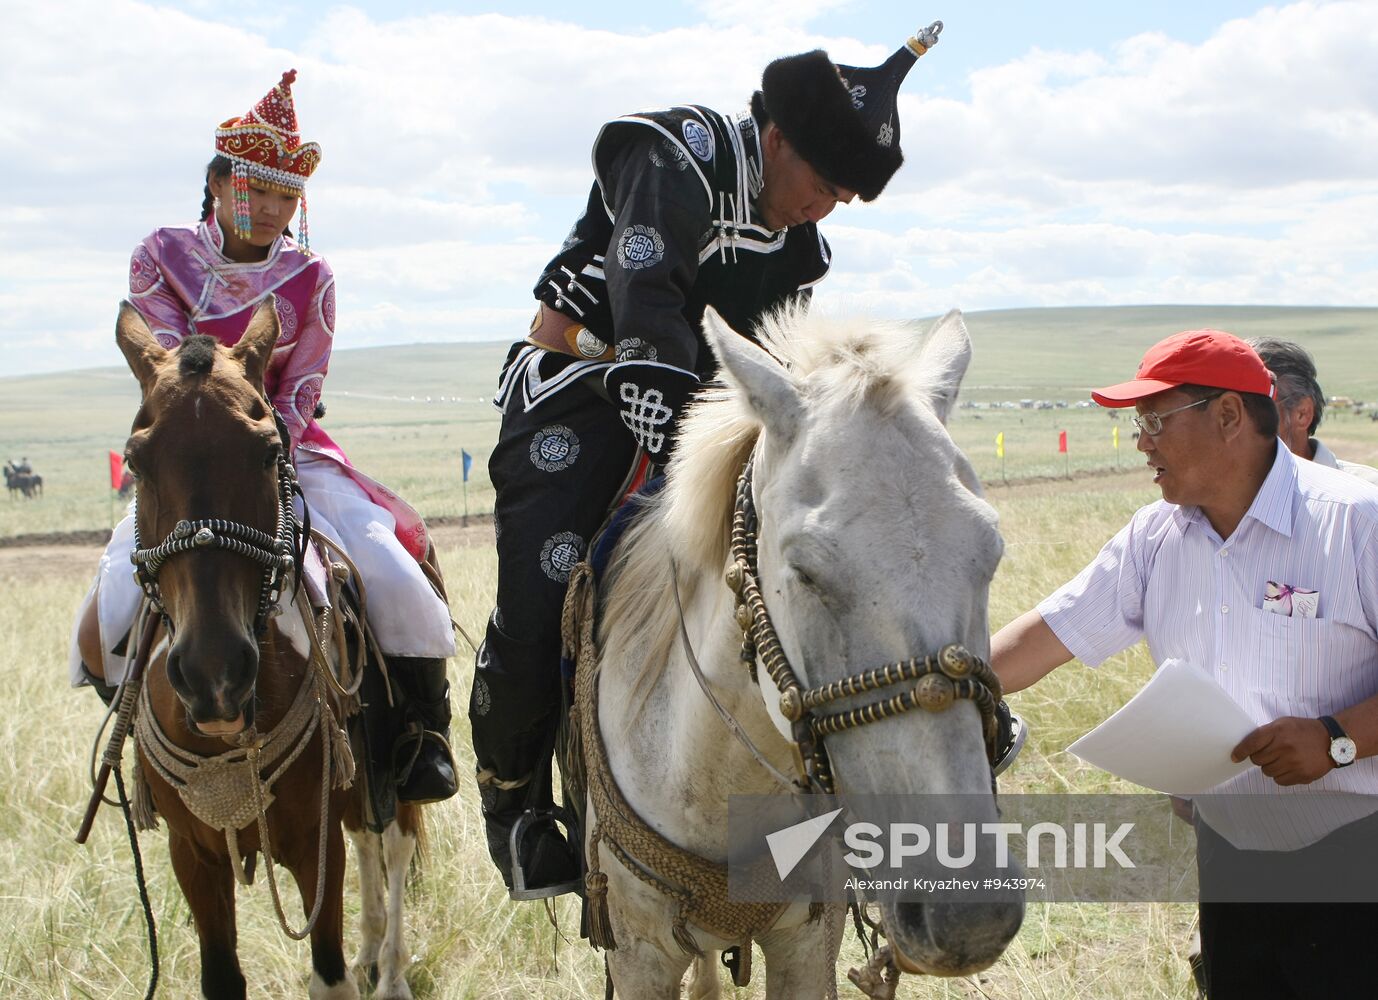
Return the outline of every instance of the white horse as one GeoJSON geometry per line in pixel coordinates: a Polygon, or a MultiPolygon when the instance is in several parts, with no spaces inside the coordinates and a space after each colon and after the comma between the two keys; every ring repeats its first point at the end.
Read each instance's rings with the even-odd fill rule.
{"type": "MultiPolygon", "coordinates": [[[[710,309],[703,324],[727,385],[692,407],[682,426],[666,487],[623,539],[604,586],[598,641],[598,717],[612,773],[631,807],[659,834],[705,859],[726,860],[728,795],[781,793],[780,783],[730,734],[695,680],[681,644],[674,591],[677,577],[686,631],[712,692],[776,769],[792,771],[791,729],[764,665],[757,684],[741,660],[742,630],[734,620],[735,596],[725,584],[735,484],[749,457],[754,461],[760,588],[785,654],[805,689],[958,642],[977,657],[988,658],[987,594],[1004,543],[973,470],[944,427],[970,358],[970,343],[959,312],[948,313],[923,342],[906,326],[784,312],[765,325],[759,347],[733,331],[710,309]]],[[[839,794],[960,793],[974,798],[968,821],[993,822],[996,812],[981,713],[973,702],[958,700],[946,712],[915,711],[830,736],[826,744],[839,794]]],[[[609,848],[590,839],[597,820],[591,796],[585,843],[607,880],[608,914],[618,946],[606,954],[616,994],[635,999],[677,997],[691,957],[671,933],[677,903],[630,873],[609,848]]],[[[1023,896],[1013,894],[990,903],[940,906],[876,897],[896,963],[902,971],[952,976],[984,969],[999,957],[1023,921],[1023,896]]],[[[827,919],[810,921],[806,905],[794,903],[761,935],[770,1000],[822,998],[831,991],[841,934],[840,906],[827,919]]],[[[735,944],[690,923],[688,930],[700,952],[690,996],[719,996],[715,953],[735,944]]],[[[938,873],[913,864],[890,876],[938,873]]],[[[973,872],[992,866],[983,844],[973,872]]]]}

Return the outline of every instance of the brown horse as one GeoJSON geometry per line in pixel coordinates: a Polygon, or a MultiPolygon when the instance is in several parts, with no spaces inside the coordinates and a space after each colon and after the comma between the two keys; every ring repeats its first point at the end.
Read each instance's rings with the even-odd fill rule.
{"type": "MultiPolygon", "coordinates": [[[[256,312],[242,338],[230,349],[205,336],[188,338],[174,352],[162,348],[132,305],[122,304],[116,339],[141,387],[142,399],[126,449],[137,480],[136,566],[162,620],[145,677],[138,761],[154,809],[168,824],[171,860],[200,937],[201,991],[205,1000],[240,1000],[247,992],[236,951],[235,879],[251,879],[256,855],[265,853],[273,894],[272,859],[292,871],[311,924],[312,973],[308,995],[315,1000],[357,999],[359,986],[346,967],[342,943],[344,851],[342,819],[355,834],[364,892],[360,967],[377,981],[376,997],[409,1000],[401,917],[402,887],[421,824],[417,808],[399,804],[398,819],[380,838],[360,829],[360,792],[339,787],[349,757],[340,726],[344,716],[319,671],[325,657],[293,602],[294,551],[301,531],[292,512],[292,473],[285,442],[264,392],[264,376],[280,329],[271,297],[256,312]],[[187,779],[177,763],[235,755],[250,760],[235,782],[198,786],[212,766],[187,779]],[[289,752],[272,754],[262,735],[307,718],[289,752]],[[235,818],[218,828],[200,819],[212,808],[235,818]],[[268,776],[277,769],[270,792],[245,774],[268,776]]],[[[100,664],[97,650],[85,659],[100,664]]]]}

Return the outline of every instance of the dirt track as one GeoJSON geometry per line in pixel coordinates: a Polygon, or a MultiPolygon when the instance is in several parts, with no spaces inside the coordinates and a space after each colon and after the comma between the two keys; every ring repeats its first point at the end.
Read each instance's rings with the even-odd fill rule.
{"type": "MultiPolygon", "coordinates": [[[[0,539],[0,585],[17,584],[30,577],[37,567],[46,575],[59,575],[92,573],[110,533],[105,530],[20,536],[0,539]]],[[[468,518],[465,525],[459,517],[440,518],[428,523],[438,548],[477,546],[492,544],[492,519],[490,515],[476,515],[468,518]]]]}
{"type": "MultiPolygon", "coordinates": [[[[17,582],[33,572],[34,566],[41,566],[45,573],[91,572],[109,534],[107,530],[26,535],[0,539],[0,582],[17,582]]],[[[1056,477],[1026,479],[1005,483],[995,480],[984,484],[988,497],[998,504],[1002,498],[1027,498],[1075,492],[1096,493],[1151,486],[1151,478],[1136,462],[1135,466],[1083,474],[1071,479],[1056,477]]],[[[439,548],[492,545],[492,515],[473,515],[466,520],[459,517],[442,517],[427,522],[439,548]]]]}

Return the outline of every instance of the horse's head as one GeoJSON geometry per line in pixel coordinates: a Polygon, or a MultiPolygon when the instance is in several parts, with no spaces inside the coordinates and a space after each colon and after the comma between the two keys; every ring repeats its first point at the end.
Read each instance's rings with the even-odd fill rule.
{"type": "MultiPolygon", "coordinates": [[[[987,592],[1003,548],[994,509],[983,499],[979,481],[944,426],[970,359],[970,344],[961,315],[953,311],[937,323],[922,343],[908,327],[784,314],[767,324],[761,336],[768,352],[730,330],[711,311],[704,324],[729,388],[761,426],[750,487],[758,522],[756,582],[788,665],[806,691],[957,644],[984,661],[988,656],[987,592]]],[[[907,695],[924,707],[848,726],[826,737],[825,747],[839,793],[846,797],[939,794],[963,797],[954,819],[978,824],[997,820],[982,708],[988,689],[976,684],[977,699],[953,697],[948,677],[939,675],[833,700],[818,714],[835,714],[907,695]]],[[[879,896],[888,935],[903,968],[953,976],[983,968],[999,956],[1022,922],[1022,893],[981,903],[935,905],[879,896]]],[[[932,850],[903,867],[904,876],[993,875],[994,843],[979,837],[976,862],[960,874],[939,868],[932,850]]],[[[786,739],[800,713],[761,671],[761,686],[771,717],[786,739]]],[[[886,826],[901,815],[879,805],[859,818],[886,826]]]]}
{"type": "Polygon", "coordinates": [[[167,543],[169,550],[140,564],[145,581],[153,580],[173,633],[166,673],[192,724],[205,735],[230,736],[253,722],[253,694],[259,661],[255,632],[266,565],[222,542],[237,534],[218,525],[194,526],[211,518],[273,537],[279,528],[279,466],[283,443],[264,389],[264,375],[280,329],[271,298],[258,308],[241,339],[230,349],[205,336],[192,336],[170,351],[161,346],[133,306],[121,304],[116,340],[139,382],[143,396],[126,447],[126,463],[137,478],[137,532],[142,554],[167,543]]]}

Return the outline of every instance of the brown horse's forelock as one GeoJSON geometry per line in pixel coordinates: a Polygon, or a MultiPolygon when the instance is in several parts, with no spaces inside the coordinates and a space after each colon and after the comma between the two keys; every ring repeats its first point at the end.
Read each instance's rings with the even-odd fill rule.
{"type": "Polygon", "coordinates": [[[216,353],[217,341],[209,335],[198,334],[184,339],[177,352],[179,372],[185,376],[209,373],[213,367],[216,353]]]}

